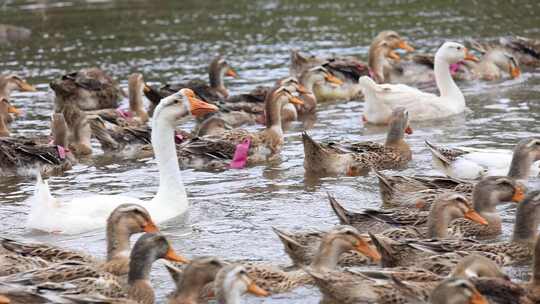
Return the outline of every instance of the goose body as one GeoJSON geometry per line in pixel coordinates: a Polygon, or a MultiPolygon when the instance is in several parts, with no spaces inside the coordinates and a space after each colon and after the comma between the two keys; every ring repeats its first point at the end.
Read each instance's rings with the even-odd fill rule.
{"type": "Polygon", "coordinates": [[[439,96],[430,93],[426,93],[412,87],[401,84],[378,84],[372,79],[366,76],[361,77],[359,81],[366,100],[366,106],[364,114],[364,118],[367,122],[377,124],[386,124],[389,122],[393,109],[400,106],[405,107],[409,112],[411,121],[418,121],[429,120],[446,117],[461,113],[465,110],[465,99],[462,93],[455,83],[450,74],[449,65],[465,59],[478,60],[468,53],[466,48],[460,44],[452,42],[446,42],[437,52],[435,59],[435,67],[436,81],[441,95],[439,96]]]}
{"type": "Polygon", "coordinates": [[[99,228],[104,226],[106,218],[114,208],[123,203],[139,204],[147,209],[154,220],[160,222],[179,216],[187,211],[189,204],[179,168],[174,141],[174,126],[179,119],[190,114],[199,115],[213,111],[217,108],[195,98],[191,90],[185,89],[164,99],[162,106],[156,108],[156,116],[153,121],[152,136],[152,143],[159,168],[160,182],[157,194],[152,200],[144,201],[124,195],[95,195],[74,197],[70,202],[62,202],[52,196],[47,183],[38,178],[34,195],[31,199],[31,210],[27,220],[27,228],[60,233],[72,234],[99,228]]]}

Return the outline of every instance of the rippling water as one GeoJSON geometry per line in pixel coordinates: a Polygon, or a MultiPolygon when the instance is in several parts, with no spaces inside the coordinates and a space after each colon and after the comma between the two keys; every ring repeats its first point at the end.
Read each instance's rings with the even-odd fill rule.
{"type": "MultiPolygon", "coordinates": [[[[260,84],[268,85],[288,73],[289,49],[296,48],[318,54],[357,55],[366,59],[369,42],[381,30],[394,29],[409,40],[421,51],[433,51],[445,40],[462,41],[467,38],[493,38],[513,34],[540,38],[538,23],[540,1],[495,1],[488,5],[481,1],[340,1],[336,3],[321,1],[211,1],[8,1],[0,9],[0,22],[29,27],[34,32],[30,41],[0,47],[0,73],[16,72],[38,86],[39,93],[18,93],[13,96],[13,103],[27,113],[11,126],[14,135],[29,135],[48,132],[48,122],[52,109],[52,94],[47,84],[63,73],[90,66],[99,66],[107,70],[125,86],[128,73],[141,72],[149,83],[172,82],[206,76],[207,63],[218,53],[224,54],[242,77],[227,82],[232,94],[244,92],[260,84]]],[[[326,191],[333,192],[348,208],[376,207],[380,198],[374,176],[314,179],[304,176],[302,147],[299,134],[305,127],[298,121],[288,129],[281,163],[215,174],[186,170],[183,175],[192,206],[188,223],[170,222],[164,229],[178,250],[188,256],[215,255],[230,259],[244,258],[288,263],[281,244],[269,227],[274,226],[287,229],[328,228],[338,222],[327,205],[326,191]]],[[[540,72],[526,69],[519,79],[494,82],[460,83],[472,112],[443,122],[414,124],[415,133],[407,139],[414,151],[414,159],[404,174],[431,173],[430,156],[423,142],[427,137],[437,143],[510,149],[519,139],[540,133],[540,72]]],[[[151,160],[129,161],[113,164],[98,156],[92,164],[79,165],[61,177],[54,177],[49,180],[54,195],[65,198],[90,192],[123,193],[142,198],[151,198],[156,190],[158,179],[155,163],[151,160]]],[[[104,233],[99,231],[77,236],[39,235],[24,229],[24,220],[29,209],[25,200],[32,194],[34,178],[2,177],[0,181],[0,219],[4,233],[89,251],[98,255],[104,255],[104,233]]],[[[329,103],[321,106],[310,132],[318,139],[384,140],[384,129],[364,127],[359,118],[363,108],[361,100],[345,103],[329,103]]],[[[317,289],[299,289],[293,292],[265,299],[247,298],[247,303],[315,303],[319,296],[317,289]]],[[[173,287],[163,267],[157,267],[151,276],[160,298],[173,287]]],[[[505,238],[510,234],[514,208],[505,205],[505,238]]],[[[531,180],[531,188],[539,188],[539,180],[531,180]]]]}

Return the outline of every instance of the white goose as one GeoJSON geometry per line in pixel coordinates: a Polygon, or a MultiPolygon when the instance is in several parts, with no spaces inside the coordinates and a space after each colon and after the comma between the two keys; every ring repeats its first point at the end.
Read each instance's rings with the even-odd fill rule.
{"type": "Polygon", "coordinates": [[[183,89],[178,92],[163,99],[155,110],[152,125],[152,144],[158,165],[160,178],[158,192],[152,200],[144,201],[124,195],[91,195],[73,198],[70,202],[61,202],[52,196],[47,183],[46,184],[39,175],[34,195],[31,199],[31,209],[27,221],[27,228],[51,232],[67,234],[75,234],[105,226],[107,218],[111,211],[121,204],[130,203],[140,204],[148,210],[152,218],[159,223],[180,215],[187,211],[189,205],[178,164],[174,139],[174,128],[181,119],[191,114],[198,116],[217,111],[217,107],[196,99],[193,91],[189,89],[183,89]]]}
{"type": "Polygon", "coordinates": [[[455,83],[450,73],[449,65],[464,60],[470,60],[477,61],[478,59],[469,53],[463,45],[453,42],[446,42],[440,47],[435,56],[435,75],[437,86],[440,92],[440,96],[423,92],[415,88],[401,84],[377,84],[371,78],[364,76],[359,79],[359,83],[362,89],[366,102],[364,113],[364,120],[370,123],[379,124],[388,124],[394,109],[399,106],[404,107],[408,110],[411,121],[417,121],[435,119],[457,114],[463,112],[465,108],[465,100],[462,93],[455,83]]]}

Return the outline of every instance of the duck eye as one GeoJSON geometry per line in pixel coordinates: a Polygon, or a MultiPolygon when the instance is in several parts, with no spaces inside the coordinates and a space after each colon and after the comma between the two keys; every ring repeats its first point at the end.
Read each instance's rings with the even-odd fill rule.
{"type": "Polygon", "coordinates": [[[240,270],[239,273],[241,275],[247,275],[246,271],[244,270],[240,270]]]}
{"type": "Polygon", "coordinates": [[[461,50],[461,46],[457,46],[457,50],[461,50]]]}

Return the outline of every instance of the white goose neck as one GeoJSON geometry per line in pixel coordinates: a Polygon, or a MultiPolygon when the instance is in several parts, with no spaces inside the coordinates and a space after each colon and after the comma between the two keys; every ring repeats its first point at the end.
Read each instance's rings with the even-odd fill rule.
{"type": "Polygon", "coordinates": [[[152,124],[152,144],[157,162],[160,176],[158,192],[154,198],[157,201],[170,201],[171,204],[177,203],[179,199],[185,198],[186,194],[182,180],[182,178],[176,153],[176,149],[174,141],[174,126],[168,122],[159,119],[159,117],[155,117],[152,124]]]}
{"type": "Polygon", "coordinates": [[[450,64],[443,58],[438,53],[435,57],[435,61],[434,65],[436,83],[438,88],[440,92],[441,97],[450,98],[455,102],[458,103],[458,102],[463,103],[465,102],[464,97],[462,93],[454,81],[450,73],[450,64]]]}

